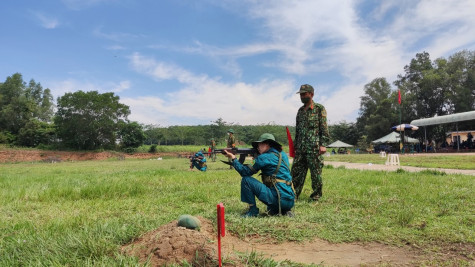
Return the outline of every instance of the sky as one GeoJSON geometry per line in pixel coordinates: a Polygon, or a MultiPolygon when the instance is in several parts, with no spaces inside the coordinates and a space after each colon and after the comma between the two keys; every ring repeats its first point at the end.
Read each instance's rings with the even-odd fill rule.
{"type": "Polygon", "coordinates": [[[381,76],[393,83],[418,52],[428,52],[433,60],[440,57],[448,57],[461,50],[475,50],[475,0],[360,0],[294,0],[44,0],[4,0],[1,5],[0,28],[0,82],[15,73],[21,73],[26,83],[32,79],[51,90],[55,100],[68,92],[83,91],[114,92],[130,109],[129,120],[164,127],[175,125],[208,125],[220,118],[225,122],[243,125],[273,124],[294,126],[297,110],[302,104],[297,93],[301,84],[311,84],[315,89],[314,101],[326,107],[329,123],[355,122],[360,108],[360,98],[364,93],[364,85],[381,76]]]}

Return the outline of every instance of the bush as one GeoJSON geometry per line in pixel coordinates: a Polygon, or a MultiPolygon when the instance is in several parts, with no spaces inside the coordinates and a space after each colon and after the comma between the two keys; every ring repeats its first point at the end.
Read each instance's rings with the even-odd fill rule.
{"type": "Polygon", "coordinates": [[[122,149],[125,153],[131,154],[135,152],[136,150],[136,148],[132,147],[126,147],[122,149]]]}
{"type": "Polygon", "coordinates": [[[156,153],[157,151],[157,146],[158,145],[155,144],[151,145],[148,151],[150,153],[156,153]]]}
{"type": "Polygon", "coordinates": [[[4,131],[0,132],[0,143],[7,144],[11,144],[15,142],[16,140],[16,136],[12,134],[8,131],[4,131]]]}

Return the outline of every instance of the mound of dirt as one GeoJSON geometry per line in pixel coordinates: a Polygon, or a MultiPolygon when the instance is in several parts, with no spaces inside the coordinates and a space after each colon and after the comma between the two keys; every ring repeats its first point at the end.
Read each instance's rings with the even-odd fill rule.
{"type": "MultiPolygon", "coordinates": [[[[413,266],[422,259],[420,254],[408,248],[393,247],[378,243],[368,243],[364,244],[348,243],[333,244],[326,241],[317,239],[301,243],[289,242],[280,243],[255,236],[251,239],[243,240],[226,232],[226,236],[222,238],[222,254],[223,266],[246,266],[237,256],[253,252],[258,255],[278,261],[289,261],[306,264],[322,264],[330,266],[379,266],[383,265],[392,266],[413,266]]],[[[122,253],[132,256],[138,257],[141,263],[148,263],[152,266],[161,266],[171,264],[180,264],[185,260],[194,266],[218,266],[217,243],[217,237],[216,230],[211,221],[201,217],[196,217],[202,222],[200,231],[191,230],[177,226],[177,220],[171,222],[143,235],[139,238],[121,248],[122,253]]]]}
{"type": "Polygon", "coordinates": [[[201,226],[200,230],[193,230],[183,227],[177,226],[177,221],[173,221],[155,230],[145,234],[133,242],[122,247],[121,250],[125,254],[138,257],[141,263],[147,262],[152,266],[162,266],[166,264],[179,264],[185,261],[194,265],[201,266],[214,266],[218,265],[217,246],[211,242],[213,239],[213,227],[211,222],[201,217],[197,217],[201,222],[201,226]]]}

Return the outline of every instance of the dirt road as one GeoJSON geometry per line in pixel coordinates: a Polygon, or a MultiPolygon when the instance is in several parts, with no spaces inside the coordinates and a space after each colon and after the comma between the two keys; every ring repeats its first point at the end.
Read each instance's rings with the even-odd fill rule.
{"type": "Polygon", "coordinates": [[[475,176],[475,169],[471,170],[448,169],[436,168],[426,168],[406,166],[397,166],[391,165],[375,164],[367,163],[369,164],[361,163],[335,162],[334,161],[325,161],[325,165],[331,165],[334,167],[338,167],[343,166],[348,169],[370,170],[377,171],[395,171],[399,169],[402,169],[406,171],[413,172],[417,172],[425,170],[432,170],[437,171],[444,172],[448,174],[458,174],[471,175],[475,176]]]}

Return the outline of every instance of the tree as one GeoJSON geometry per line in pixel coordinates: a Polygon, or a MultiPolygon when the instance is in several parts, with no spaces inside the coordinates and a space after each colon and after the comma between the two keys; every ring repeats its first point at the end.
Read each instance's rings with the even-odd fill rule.
{"type": "Polygon", "coordinates": [[[100,94],[96,91],[86,92],[78,91],[73,93],[67,93],[63,96],[58,98],[57,102],[58,108],[54,121],[57,128],[57,133],[63,144],[68,148],[91,150],[101,148],[114,148],[118,129],[120,122],[125,122],[130,113],[129,106],[119,103],[119,97],[114,95],[114,93],[108,93],[100,94]]]}
{"type": "Polygon", "coordinates": [[[55,131],[54,126],[45,122],[36,119],[32,119],[22,128],[21,128],[18,134],[16,143],[22,146],[35,147],[41,144],[47,145],[53,142],[54,134],[55,136],[55,131]]]}
{"type": "Polygon", "coordinates": [[[405,75],[398,75],[398,80],[395,81],[395,85],[405,94],[406,106],[409,110],[405,110],[404,114],[406,115],[408,120],[432,117],[435,115],[443,115],[444,97],[446,89],[446,76],[444,68],[446,63],[445,59],[438,59],[433,65],[430,59],[429,53],[425,52],[416,54],[416,58],[412,59],[410,64],[405,66],[405,75]]]}
{"type": "Polygon", "coordinates": [[[0,131],[5,136],[10,136],[7,140],[22,145],[33,146],[38,144],[38,140],[42,140],[48,142],[46,139],[38,137],[44,134],[44,129],[49,128],[47,131],[51,131],[51,126],[42,124],[39,122],[50,123],[53,111],[53,99],[49,89],[43,89],[41,84],[37,83],[32,79],[27,86],[20,73],[16,73],[7,78],[5,82],[0,84],[0,131]]]}
{"type": "Polygon", "coordinates": [[[232,127],[233,123],[229,123],[225,121],[221,118],[219,118],[215,121],[212,121],[212,124],[210,125],[211,135],[213,139],[214,137],[218,144],[219,143],[223,140],[222,139],[226,134],[230,127],[232,127]]]}
{"type": "Polygon", "coordinates": [[[164,135],[162,129],[155,125],[147,125],[145,126],[144,127],[144,133],[146,137],[145,143],[149,145],[154,144],[160,145],[160,141],[163,139],[164,135]]]}
{"type": "Polygon", "coordinates": [[[142,145],[146,139],[142,126],[139,123],[135,122],[132,122],[128,123],[120,123],[119,137],[121,141],[120,144],[121,144],[121,148],[129,152],[135,151],[135,149],[142,145]]]}
{"type": "Polygon", "coordinates": [[[475,51],[464,51],[458,52],[448,58],[446,67],[446,71],[448,75],[449,85],[449,90],[446,97],[448,109],[447,109],[449,114],[469,111],[475,109],[475,51]]]}
{"type": "Polygon", "coordinates": [[[360,114],[357,119],[356,128],[362,129],[363,135],[367,135],[370,140],[378,139],[383,133],[387,133],[393,125],[398,122],[397,102],[393,100],[393,95],[389,84],[385,78],[377,78],[365,85],[365,95],[361,96],[360,109],[360,114]]]}
{"type": "Polygon", "coordinates": [[[346,121],[342,121],[337,124],[328,126],[332,142],[339,140],[353,145],[357,143],[358,141],[359,135],[358,128],[357,128],[355,123],[347,123],[346,121]]]}

